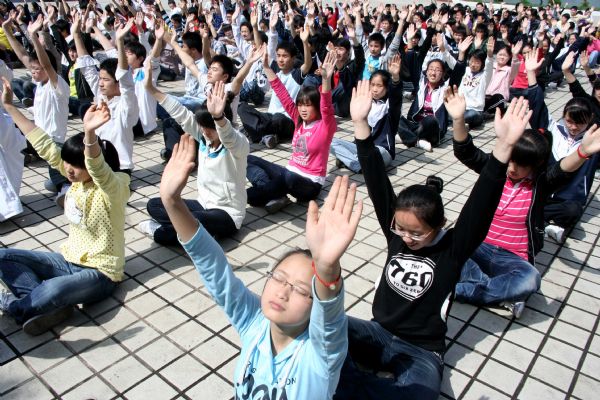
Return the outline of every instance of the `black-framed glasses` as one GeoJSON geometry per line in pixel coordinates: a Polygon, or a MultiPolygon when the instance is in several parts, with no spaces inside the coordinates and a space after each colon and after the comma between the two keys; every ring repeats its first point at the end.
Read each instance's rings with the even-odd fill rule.
{"type": "Polygon", "coordinates": [[[266,273],[268,279],[271,279],[277,283],[284,286],[288,285],[291,289],[291,291],[296,293],[301,296],[306,298],[313,299],[312,293],[307,289],[297,285],[295,285],[287,281],[287,276],[279,271],[275,270],[276,271],[270,271],[266,273]]]}

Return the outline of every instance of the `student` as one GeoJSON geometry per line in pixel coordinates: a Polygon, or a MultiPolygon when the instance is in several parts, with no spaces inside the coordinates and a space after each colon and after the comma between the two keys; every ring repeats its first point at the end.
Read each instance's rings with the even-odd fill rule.
{"type": "Polygon", "coordinates": [[[580,56],[580,60],[583,68],[589,80],[592,87],[592,94],[586,93],[580,83],[571,71],[571,67],[575,59],[575,54],[573,53],[568,54],[562,66],[562,70],[565,79],[569,85],[569,88],[573,98],[579,97],[588,99],[591,106],[596,123],[600,124],[600,81],[589,65],[589,56],[587,52],[583,51],[580,56]]]}
{"type": "Polygon", "coordinates": [[[378,70],[387,70],[387,65],[389,60],[398,53],[400,42],[402,37],[401,35],[404,24],[404,20],[399,23],[398,29],[389,47],[383,56],[382,53],[385,47],[386,42],[384,37],[380,32],[372,33],[368,38],[367,45],[364,50],[366,55],[365,62],[365,69],[363,70],[362,79],[366,80],[370,79],[371,74],[378,70]]]}
{"type": "Polygon", "coordinates": [[[76,45],[78,56],[78,63],[87,82],[94,93],[97,102],[104,101],[109,106],[111,119],[109,122],[98,128],[97,133],[99,137],[112,143],[118,152],[121,165],[121,171],[130,175],[134,167],[133,156],[133,129],[139,118],[139,111],[132,74],[129,68],[124,50],[124,38],[133,25],[133,18],[117,30],[116,37],[118,59],[108,58],[101,62],[99,66],[99,72],[96,68],[97,60],[88,55],[80,33],[80,27],[81,21],[79,15],[75,14],[71,30],[76,45]]]}
{"type": "Polygon", "coordinates": [[[503,111],[505,108],[505,104],[508,100],[510,96],[509,91],[511,84],[518,71],[520,61],[513,59],[512,64],[509,64],[512,55],[511,48],[503,44],[499,44],[499,48],[496,53],[492,76],[485,92],[484,119],[492,119],[495,115],[495,109],[499,108],[503,111]]]}
{"type": "MultiPolygon", "coordinates": [[[[540,288],[541,277],[535,266],[535,257],[543,247],[544,217],[544,207],[550,195],[572,178],[585,161],[575,153],[563,158],[559,162],[548,165],[551,147],[546,137],[537,131],[528,128],[513,149],[501,199],[484,242],[480,245],[463,267],[460,281],[456,287],[456,300],[484,306],[503,306],[511,310],[515,318],[519,318],[524,309],[526,299],[540,288]]],[[[446,108],[453,119],[454,154],[464,164],[479,174],[490,156],[476,148],[465,126],[465,97],[455,95],[449,87],[446,96],[446,108]]],[[[592,155],[596,146],[600,146],[600,138],[596,138],[590,130],[584,139],[583,150],[592,155]]]]}
{"type": "Polygon", "coordinates": [[[484,239],[501,195],[512,150],[525,128],[531,113],[526,113],[527,102],[521,100],[496,123],[497,142],[492,153],[452,229],[445,229],[444,205],[440,195],[442,181],[434,177],[427,179],[433,186],[411,185],[396,195],[383,166],[381,155],[374,145],[367,119],[372,100],[368,82],[361,81],[352,98],[351,111],[360,161],[367,188],[388,247],[388,257],[373,300],[373,321],[348,317],[349,354],[343,368],[335,399],[438,399],[444,366],[443,355],[445,348],[446,320],[452,301],[451,297],[463,264],[484,239]],[[393,373],[394,378],[380,378],[373,373],[357,370],[354,361],[376,371],[384,369],[393,373]]]}
{"type": "Polygon", "coordinates": [[[16,322],[23,325],[23,332],[32,335],[39,335],[70,316],[76,304],[97,302],[108,297],[124,275],[125,256],[124,235],[125,210],[129,195],[130,176],[119,172],[119,161],[116,149],[107,141],[98,138],[95,131],[110,120],[109,107],[104,103],[90,108],[84,118],[84,133],[71,136],[60,149],[44,131],[29,120],[12,104],[13,98],[8,81],[4,80],[3,104],[17,125],[41,156],[72,183],[65,198],[65,216],[69,222],[69,235],[67,241],[61,245],[60,253],[50,253],[13,249],[0,249],[0,277],[10,290],[0,292],[0,310],[14,318],[16,322]]]}
{"type": "MultiPolygon", "coordinates": [[[[220,238],[231,236],[241,227],[245,216],[247,199],[245,186],[247,182],[245,178],[249,145],[247,138],[233,127],[225,115],[227,93],[223,81],[217,81],[208,97],[207,104],[194,114],[176,101],[173,96],[166,95],[156,88],[151,80],[152,70],[147,65],[145,83],[146,89],[173,117],[199,144],[197,183],[198,191],[197,200],[186,200],[186,206],[211,235],[220,238]]],[[[138,230],[150,236],[158,243],[165,245],[175,245],[179,243],[172,223],[160,198],[151,198],[147,205],[148,214],[153,218],[138,224],[138,230]]]]}
{"type": "Polygon", "coordinates": [[[468,66],[459,86],[459,92],[464,95],[467,103],[467,107],[465,115],[465,120],[470,128],[475,128],[481,126],[484,121],[484,117],[483,113],[485,104],[485,94],[487,86],[492,77],[494,61],[493,51],[495,42],[492,37],[487,40],[487,54],[482,50],[478,49],[471,52],[468,59],[468,66]]]}
{"type": "Polygon", "coordinates": [[[314,200],[318,195],[325,181],[330,144],[337,128],[331,97],[331,81],[335,56],[329,52],[321,67],[323,82],[320,93],[315,87],[303,87],[298,94],[295,103],[282,82],[272,69],[268,67],[268,54],[264,56],[264,70],[274,91],[274,97],[278,97],[288,115],[292,117],[295,127],[292,143],[292,154],[287,166],[283,167],[253,155],[248,156],[247,178],[252,185],[247,191],[249,205],[263,207],[270,213],[276,212],[290,203],[288,193],[300,201],[314,200]]]}
{"type": "MultiPolygon", "coordinates": [[[[401,59],[397,53],[388,64],[388,71],[379,70],[372,74],[370,80],[370,86],[373,99],[373,103],[367,119],[375,145],[380,152],[385,166],[389,165],[395,157],[395,142],[396,128],[400,119],[402,104],[402,84],[400,80],[401,59]]],[[[361,171],[355,143],[336,138],[331,143],[330,153],[336,157],[336,165],[345,167],[356,173],[361,171]]]]}
{"type": "MultiPolygon", "coordinates": [[[[465,71],[465,55],[472,42],[472,37],[469,37],[459,44],[459,56],[456,64],[449,79],[445,81],[446,65],[441,59],[433,59],[429,61],[418,85],[418,92],[414,99],[406,117],[400,118],[399,135],[403,143],[409,147],[417,147],[431,152],[433,147],[437,146],[446,133],[447,127],[447,114],[444,107],[443,98],[445,89],[448,85],[458,84],[465,71]]],[[[408,63],[413,64],[413,59],[417,56],[411,51],[408,63]]],[[[420,53],[418,57],[423,57],[420,53]]]]}
{"type": "MultiPolygon", "coordinates": [[[[58,65],[55,57],[43,47],[38,37],[43,25],[43,16],[40,15],[28,28],[29,36],[35,50],[33,54],[28,54],[23,47],[15,38],[12,32],[12,20],[8,19],[3,24],[6,36],[19,59],[31,73],[33,81],[36,85],[35,90],[36,94],[33,103],[33,114],[35,124],[41,128],[59,145],[63,145],[67,133],[69,86],[57,72],[58,65]]],[[[56,170],[49,167],[49,179],[44,185],[47,190],[57,194],[56,201],[61,206],[69,182],[56,170]],[[63,185],[67,185],[63,191],[63,185]]]]}
{"type": "MultiPolygon", "coordinates": [[[[310,71],[312,63],[308,41],[310,33],[308,27],[301,28],[300,36],[304,49],[304,61],[300,68],[294,68],[294,61],[297,51],[295,45],[290,42],[284,42],[278,43],[278,36],[276,30],[279,17],[275,14],[271,16],[267,50],[268,62],[265,66],[276,71],[279,80],[283,85],[291,98],[295,99],[301,88],[303,81],[310,71]]],[[[282,104],[278,96],[272,96],[266,113],[260,112],[246,103],[240,104],[238,111],[239,117],[248,136],[254,143],[261,142],[268,148],[275,148],[280,141],[292,138],[294,131],[294,121],[292,117],[282,104]]],[[[262,70],[266,73],[266,68],[262,70]]]]}
{"type": "Polygon", "coordinates": [[[195,167],[195,143],[190,136],[184,135],[163,173],[160,188],[161,198],[183,246],[199,272],[209,293],[226,314],[241,338],[241,354],[233,376],[235,397],[240,398],[249,393],[261,392],[271,394],[272,398],[307,399],[331,399],[335,390],[347,347],[346,322],[339,260],[355,234],[362,208],[361,202],[353,209],[356,186],[348,187],[348,178],[336,178],[320,214],[315,202],[310,203],[307,216],[306,237],[309,250],[293,250],[285,254],[267,274],[268,278],[260,298],[249,290],[240,279],[235,276],[222,250],[188,209],[180,196],[189,175],[195,167]]]}
{"type": "MultiPolygon", "coordinates": [[[[563,158],[574,153],[578,154],[582,158],[589,158],[567,184],[552,194],[545,208],[546,234],[561,244],[565,239],[565,230],[570,228],[578,221],[581,216],[593,183],[594,175],[600,161],[600,155],[596,154],[586,153],[581,147],[584,134],[594,119],[592,106],[588,98],[574,98],[568,101],[563,110],[562,118],[555,122],[549,112],[544,100],[544,93],[537,83],[536,72],[542,62],[536,62],[535,57],[528,55],[526,59],[526,68],[529,85],[528,97],[533,111],[531,126],[534,129],[543,129],[549,131],[552,136],[552,152],[551,163],[559,162],[563,158]]],[[[573,53],[569,53],[567,63],[574,59],[573,53]]]]}

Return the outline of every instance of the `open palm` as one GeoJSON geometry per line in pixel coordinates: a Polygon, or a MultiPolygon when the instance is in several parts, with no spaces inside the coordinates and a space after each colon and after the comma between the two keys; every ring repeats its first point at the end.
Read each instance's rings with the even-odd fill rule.
{"type": "Polygon", "coordinates": [[[178,144],[175,145],[172,155],[168,163],[163,172],[160,185],[160,194],[162,199],[167,199],[179,197],[183,189],[187,183],[188,177],[195,167],[196,149],[195,139],[186,133],[181,138],[178,144]]]}

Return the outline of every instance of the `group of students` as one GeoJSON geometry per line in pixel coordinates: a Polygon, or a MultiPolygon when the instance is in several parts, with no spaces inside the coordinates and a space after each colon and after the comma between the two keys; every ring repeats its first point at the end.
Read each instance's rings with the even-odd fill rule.
{"type": "Polygon", "coordinates": [[[272,398],[439,398],[448,314],[454,300],[485,306],[505,306],[519,319],[528,296],[539,289],[541,278],[534,262],[547,234],[560,242],[582,214],[600,157],[600,80],[592,73],[596,28],[582,14],[577,26],[564,26],[557,7],[494,10],[479,3],[473,11],[460,5],[379,6],[372,10],[368,2],[328,6],[324,3],[214,2],[208,5],[169,2],[169,12],[159,2],[123,1],[101,11],[93,1],[71,8],[62,0],[38,11],[0,4],[4,33],[11,47],[3,55],[17,57],[30,72],[36,90],[25,94],[25,82],[12,79],[12,69],[1,63],[2,92],[0,165],[4,220],[21,212],[18,197],[26,138],[34,151],[50,165],[47,187],[56,191],[69,223],[69,237],[57,253],[0,248],[0,278],[10,290],[0,292],[0,311],[14,318],[28,334],[38,335],[68,317],[76,306],[106,299],[125,275],[124,228],[133,162],[134,131],[147,135],[157,129],[157,116],[163,123],[165,167],[158,197],[147,202],[149,218],[137,227],[160,244],[184,246],[209,291],[241,336],[242,348],[234,379],[236,398],[267,392],[272,398]],[[235,275],[216,239],[233,235],[243,225],[247,204],[275,213],[291,202],[288,195],[307,203],[306,248],[288,251],[270,270],[261,296],[254,295],[235,275]],[[340,258],[353,241],[363,206],[347,176],[336,178],[320,210],[315,202],[326,180],[330,152],[339,167],[362,173],[388,249],[383,271],[376,283],[372,321],[345,316],[340,258]],[[397,134],[405,146],[432,151],[443,139],[450,126],[455,157],[479,176],[453,227],[448,229],[442,199],[443,180],[431,175],[424,184],[407,186],[397,193],[389,181],[387,168],[395,158],[397,134]],[[168,45],[185,66],[185,96],[164,93],[156,84],[160,76],[168,76],[159,58],[168,45]],[[559,119],[552,118],[543,98],[550,82],[560,80],[552,69],[558,59],[560,72],[573,94],[559,119]],[[250,141],[270,148],[291,139],[291,154],[286,167],[250,154],[250,141]],[[494,118],[495,146],[490,154],[477,148],[469,131],[494,118]],[[355,131],[353,143],[336,138],[336,117],[350,117],[355,131]],[[592,82],[593,93],[587,94],[572,72],[577,59],[592,82]],[[83,120],[83,132],[66,138],[68,110],[83,120]],[[193,171],[197,172],[197,198],[182,200],[182,192],[193,171]],[[25,107],[32,101],[34,121],[28,120],[14,102],[13,91],[25,107]],[[62,68],[48,48],[65,41],[62,68]],[[266,113],[249,104],[261,105],[270,86],[272,93],[266,113]],[[401,115],[403,92],[413,99],[407,115],[401,115]]]}

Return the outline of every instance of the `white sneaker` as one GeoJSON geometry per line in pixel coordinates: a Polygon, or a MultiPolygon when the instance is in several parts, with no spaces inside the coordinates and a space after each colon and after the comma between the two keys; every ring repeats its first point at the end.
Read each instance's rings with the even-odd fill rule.
{"type": "Polygon", "coordinates": [[[416,147],[420,148],[428,152],[432,152],[432,147],[431,143],[425,140],[418,140],[416,147]]]}
{"type": "Polygon", "coordinates": [[[549,237],[556,241],[558,243],[563,243],[565,239],[565,229],[557,225],[550,224],[546,226],[545,230],[545,234],[549,237]]]}
{"type": "Polygon", "coordinates": [[[67,184],[63,184],[60,191],[55,199],[55,202],[59,207],[64,208],[64,203],[67,192],[71,186],[72,185],[67,184]]]}
{"type": "Polygon", "coordinates": [[[516,319],[519,319],[523,312],[525,307],[525,303],[524,301],[521,301],[512,303],[504,302],[500,303],[500,307],[501,306],[511,311],[513,315],[516,319]]]}
{"type": "Polygon", "coordinates": [[[291,204],[291,200],[286,196],[280,198],[269,201],[265,206],[265,210],[270,214],[276,213],[277,212],[285,207],[290,204],[291,204]]]}
{"type": "Polygon", "coordinates": [[[154,234],[157,229],[161,227],[161,224],[154,220],[153,219],[149,219],[141,222],[137,224],[136,229],[140,232],[145,234],[152,238],[154,237],[154,234]]]}

